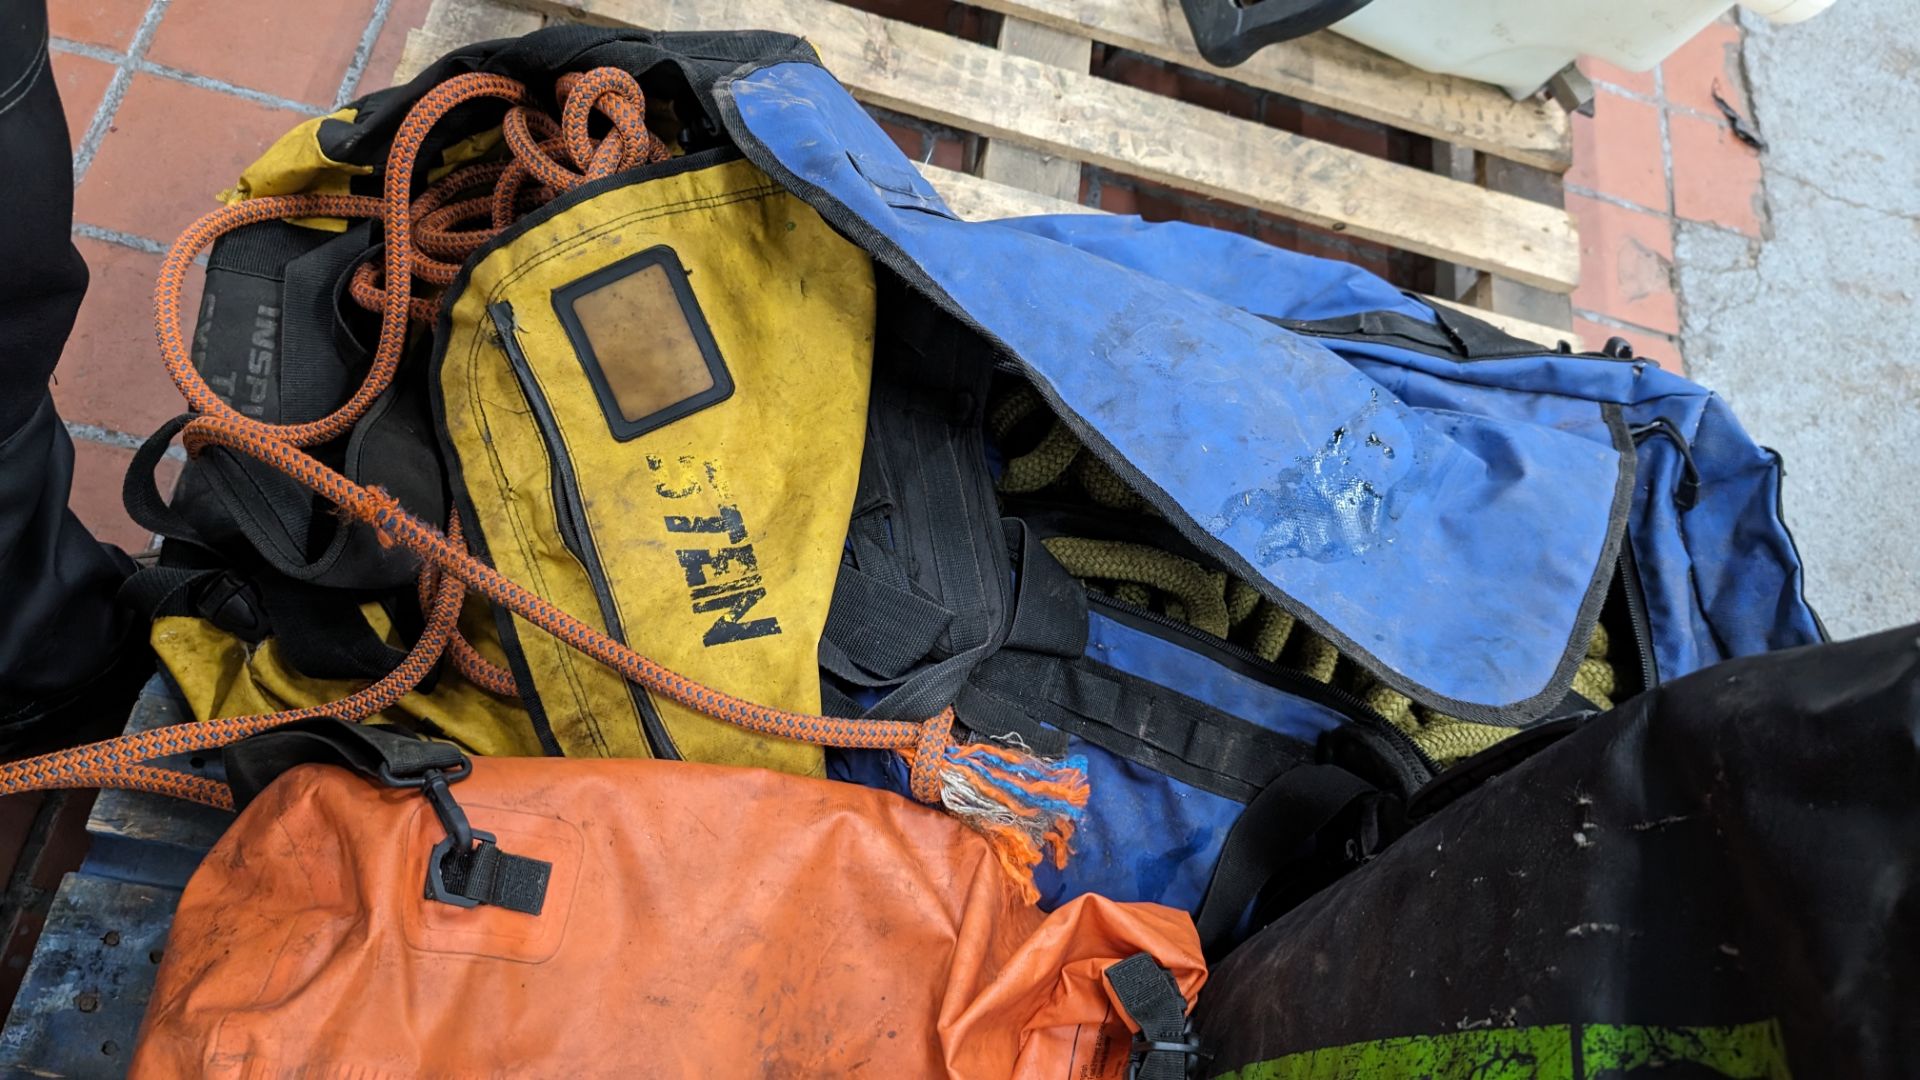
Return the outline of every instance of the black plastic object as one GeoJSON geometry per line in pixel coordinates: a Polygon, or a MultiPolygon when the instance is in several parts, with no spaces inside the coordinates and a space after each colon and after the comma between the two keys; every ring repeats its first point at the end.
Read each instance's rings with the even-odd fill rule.
{"type": "Polygon", "coordinates": [[[1200,53],[1209,62],[1221,67],[1238,65],[1267,45],[1296,38],[1326,28],[1366,6],[1372,0],[1256,0],[1244,4],[1236,0],[1181,0],[1183,8],[1200,53]]]}
{"type": "Polygon", "coordinates": [[[1493,1076],[1690,1080],[1913,1076],[1920,1025],[1920,753],[1920,624],[1856,640],[1742,658],[1669,681],[1569,730],[1496,776],[1469,769],[1449,802],[1423,818],[1425,794],[1409,806],[1413,827],[1343,878],[1280,916],[1212,968],[1194,1015],[1199,1040],[1215,1055],[1204,1075],[1470,1078],[1493,1076]]]}

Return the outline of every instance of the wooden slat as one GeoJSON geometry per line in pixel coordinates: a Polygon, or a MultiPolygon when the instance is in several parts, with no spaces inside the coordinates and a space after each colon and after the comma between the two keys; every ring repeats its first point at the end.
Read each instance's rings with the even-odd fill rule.
{"type": "Polygon", "coordinates": [[[1224,76],[1242,83],[1557,172],[1564,172],[1571,163],[1569,124],[1565,112],[1555,104],[1538,101],[1517,102],[1497,87],[1456,77],[1425,72],[1328,31],[1266,47],[1240,66],[1216,69],[1199,56],[1177,0],[969,0],[982,7],[1084,35],[1093,39],[1224,76]]]}
{"type": "MultiPolygon", "coordinates": [[[[978,174],[986,179],[1076,202],[1080,192],[1081,166],[1077,161],[994,140],[982,148],[978,174]]],[[[1001,51],[1071,70],[1087,71],[1091,62],[1092,42],[1084,37],[1012,17],[1005,18],[997,41],[1001,51]]]]}
{"type": "Polygon", "coordinates": [[[540,13],[490,0],[434,0],[422,27],[409,30],[400,59],[392,75],[392,84],[405,82],[450,50],[473,42],[518,36],[544,26],[545,17],[540,13]]]}
{"type": "Polygon", "coordinates": [[[929,164],[921,164],[920,170],[953,212],[968,220],[991,220],[1000,218],[1069,213],[1098,214],[1104,211],[1074,201],[1057,198],[929,164]]]}
{"type": "Polygon", "coordinates": [[[1583,350],[1587,345],[1573,330],[1539,323],[1515,316],[1437,297],[1422,297],[1434,303],[1474,317],[1518,338],[1540,344],[1550,349],[1562,341],[1569,342],[1575,351],[1583,350]]]}
{"type": "Polygon", "coordinates": [[[559,15],[654,28],[713,31],[753,25],[807,36],[836,76],[867,102],[1287,217],[1420,254],[1469,265],[1555,291],[1570,292],[1578,276],[1577,239],[1567,213],[1142,91],[818,0],[541,0],[538,7],[559,15]]]}
{"type": "MultiPolygon", "coordinates": [[[[965,218],[976,220],[1043,214],[1102,212],[1068,199],[1055,197],[932,165],[922,165],[922,171],[954,211],[965,218]]],[[[1516,336],[1549,345],[1565,338],[1579,348],[1583,344],[1569,331],[1469,306],[1446,298],[1428,298],[1480,318],[1516,336]]],[[[435,7],[457,1],[474,11],[489,10],[488,20],[472,24],[478,37],[498,36],[513,29],[515,18],[525,18],[525,13],[505,6],[497,0],[436,0],[435,7]]],[[[420,67],[461,42],[430,38],[417,30],[408,38],[408,54],[422,53],[420,67]]],[[[409,69],[404,59],[396,79],[409,78],[419,67],[409,69]]]]}
{"type": "Polygon", "coordinates": [[[455,46],[497,38],[518,36],[539,28],[545,21],[541,15],[523,8],[510,7],[490,0],[434,0],[420,29],[435,37],[453,41],[455,46]]]}
{"type": "MultiPolygon", "coordinates": [[[[182,888],[208,848],[216,842],[232,821],[232,813],[155,794],[109,789],[98,794],[86,826],[91,843],[83,872],[168,888],[182,888]]],[[[189,714],[163,678],[156,675],[144,686],[135,704],[124,733],[135,734],[191,721],[189,714]]],[[[156,759],[153,764],[221,779],[218,754],[185,754],[156,759]]]]}
{"type": "MultiPolygon", "coordinates": [[[[1481,274],[1464,298],[1475,306],[1553,326],[1572,327],[1572,305],[1570,295],[1545,290],[1490,274],[1481,274]]],[[[1565,197],[1562,176],[1522,164],[1483,155],[1478,162],[1479,181],[1489,190],[1516,195],[1548,206],[1565,207],[1565,197]]]]}
{"type": "MultiPolygon", "coordinates": [[[[960,172],[923,164],[921,171],[955,213],[970,220],[1066,213],[1102,214],[1098,209],[996,183],[960,172]]],[[[1479,318],[1515,336],[1550,347],[1561,340],[1569,340],[1577,350],[1583,343],[1570,331],[1436,297],[1424,298],[1479,318]]]]}

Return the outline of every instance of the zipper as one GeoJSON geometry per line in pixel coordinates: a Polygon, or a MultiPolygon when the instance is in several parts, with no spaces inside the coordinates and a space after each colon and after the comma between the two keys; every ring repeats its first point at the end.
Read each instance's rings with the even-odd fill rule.
{"type": "MultiPolygon", "coordinates": [[[[580,562],[593,586],[609,635],[625,643],[614,600],[586,521],[576,476],[561,448],[565,446],[549,404],[533,376],[529,362],[517,339],[517,324],[511,304],[501,300],[488,306],[498,341],[530,406],[531,413],[549,449],[550,470],[554,480],[554,506],[558,528],[567,547],[580,562]]],[[[648,694],[643,688],[629,682],[629,690],[640,717],[643,732],[656,756],[673,761],[682,758],[648,694]]]]}
{"type": "MultiPolygon", "coordinates": [[[[1465,361],[1538,357],[1572,358],[1630,362],[1634,359],[1629,348],[1624,353],[1604,350],[1575,352],[1534,342],[1527,343],[1536,346],[1536,351],[1493,354],[1475,353],[1464,347],[1442,346],[1433,342],[1400,334],[1357,331],[1338,331],[1315,327],[1310,323],[1300,324],[1290,321],[1276,320],[1269,317],[1269,321],[1291,332],[1308,337],[1330,340],[1380,344],[1442,359],[1465,361]]],[[[1451,339],[1453,333],[1442,323],[1438,328],[1451,339]]]]}
{"type": "Polygon", "coordinates": [[[1092,604],[1124,617],[1118,620],[1150,633],[1161,629],[1177,636],[1180,644],[1281,691],[1331,709],[1355,721],[1380,730],[1401,755],[1403,764],[1418,764],[1430,778],[1442,772],[1437,763],[1407,735],[1358,696],[1277,665],[1240,646],[1153,611],[1089,588],[1086,595],[1092,604]]]}
{"type": "Polygon", "coordinates": [[[1664,417],[1658,417],[1650,422],[1630,427],[1629,433],[1636,446],[1654,436],[1664,437],[1677,448],[1683,463],[1682,474],[1673,494],[1675,506],[1683,513],[1690,510],[1697,504],[1700,481],[1700,476],[1693,458],[1688,440],[1673,422],[1664,417]]]}
{"type": "Polygon", "coordinates": [[[1643,587],[1638,572],[1630,536],[1623,537],[1618,568],[1629,630],[1640,666],[1643,692],[1653,689],[1658,683],[1656,660],[1651,645],[1651,630],[1643,587]]]}
{"type": "MultiPolygon", "coordinates": [[[[1762,446],[1762,450],[1772,459],[1776,471],[1775,482],[1775,517],[1796,559],[1800,558],[1799,547],[1786,520],[1784,501],[1784,489],[1785,467],[1783,455],[1774,448],[1762,446]]],[[[1799,601],[1812,617],[1822,642],[1832,642],[1832,637],[1823,620],[1805,596],[1805,569],[1803,564],[1800,571],[1799,601]]]]}

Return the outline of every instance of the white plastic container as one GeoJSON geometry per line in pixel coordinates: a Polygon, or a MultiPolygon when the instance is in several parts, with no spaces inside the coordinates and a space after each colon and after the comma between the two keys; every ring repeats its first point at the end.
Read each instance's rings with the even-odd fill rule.
{"type": "MultiPolygon", "coordinates": [[[[1649,70],[1732,6],[1727,0],[1375,0],[1332,27],[1337,32],[1421,68],[1494,83],[1520,98],[1537,92],[1579,56],[1592,55],[1629,70],[1649,70]]],[[[1796,23],[1826,10],[1834,0],[1741,0],[1739,5],[1776,23],[1796,23]]]]}

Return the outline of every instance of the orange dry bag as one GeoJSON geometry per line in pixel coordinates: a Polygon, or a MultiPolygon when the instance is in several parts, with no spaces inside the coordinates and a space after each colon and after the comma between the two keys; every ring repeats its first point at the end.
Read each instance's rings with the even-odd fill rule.
{"type": "Polygon", "coordinates": [[[764,770],[654,760],[467,759],[447,745],[321,720],[258,736],[228,752],[229,779],[245,809],[184,890],[134,1061],[133,1076],[564,1077],[793,1076],[1122,1078],[1131,1061],[1181,1068],[1185,1014],[1205,978],[1198,939],[1184,911],[1086,896],[1046,915],[1023,899],[984,838],[950,816],[882,791],[764,770]]]}

